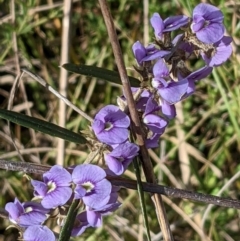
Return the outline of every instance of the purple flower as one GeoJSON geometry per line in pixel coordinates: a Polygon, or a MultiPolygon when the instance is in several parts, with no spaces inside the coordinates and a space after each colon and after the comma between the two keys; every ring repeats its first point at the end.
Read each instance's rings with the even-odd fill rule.
{"type": "Polygon", "coordinates": [[[231,55],[232,53],[232,48],[231,46],[232,38],[227,36],[223,36],[223,38],[219,41],[215,43],[214,44],[215,49],[214,50],[210,55],[203,52],[202,51],[201,55],[206,64],[213,67],[216,66],[218,66],[225,62],[231,55]]]}
{"type": "Polygon", "coordinates": [[[88,207],[86,212],[87,218],[88,223],[92,226],[90,227],[98,227],[102,226],[103,218],[103,216],[107,215],[111,213],[117,209],[118,209],[121,204],[122,203],[116,202],[109,202],[109,203],[99,209],[92,209],[88,207]]]}
{"type": "Polygon", "coordinates": [[[106,174],[104,170],[98,166],[90,164],[83,164],[75,167],[73,171],[72,176],[73,181],[76,185],[76,187],[74,191],[75,195],[75,199],[82,199],[85,204],[86,205],[92,208],[96,208],[100,207],[104,205],[109,201],[111,190],[111,183],[107,180],[106,179],[106,174]]]}
{"type": "Polygon", "coordinates": [[[34,188],[34,195],[42,199],[41,204],[46,208],[54,208],[58,206],[64,205],[70,198],[72,194],[72,190],[71,187],[69,187],[72,180],[71,175],[67,170],[62,167],[58,165],[55,165],[47,172],[43,174],[43,182],[35,180],[31,180],[31,182],[34,188]]]}
{"type": "Polygon", "coordinates": [[[139,148],[138,146],[132,143],[127,142],[123,144],[119,144],[111,153],[107,154],[105,154],[105,160],[110,170],[117,175],[121,175],[127,168],[131,162],[134,157],[138,154],[139,148]]]}
{"type": "Polygon", "coordinates": [[[165,32],[169,32],[180,28],[181,27],[186,25],[187,23],[188,25],[188,20],[189,18],[183,15],[171,17],[169,17],[163,21],[159,14],[158,13],[154,13],[150,20],[152,27],[153,27],[156,39],[158,39],[162,40],[163,36],[163,35],[165,32]]]}
{"type": "Polygon", "coordinates": [[[85,211],[77,215],[74,226],[71,232],[71,236],[76,237],[76,236],[80,236],[88,227],[92,227],[91,226],[88,221],[87,214],[87,212],[85,211]]]}
{"type": "Polygon", "coordinates": [[[177,46],[175,45],[178,44],[178,49],[179,49],[183,50],[185,54],[185,55],[186,60],[194,51],[194,45],[188,42],[182,40],[184,39],[183,34],[180,34],[176,36],[172,41],[173,46],[177,46]]]}
{"type": "Polygon", "coordinates": [[[155,148],[157,148],[159,145],[159,139],[161,135],[162,134],[153,133],[152,137],[151,135],[147,140],[146,138],[145,144],[148,149],[155,148]]]}
{"type": "Polygon", "coordinates": [[[175,82],[170,78],[169,73],[170,75],[168,68],[162,59],[159,59],[155,64],[153,68],[153,73],[154,77],[152,81],[152,86],[158,90],[158,94],[159,94],[161,98],[168,102],[170,104],[174,104],[181,100],[182,96],[186,93],[188,87],[188,83],[187,79],[182,79],[181,81],[175,82]],[[171,80],[167,82],[166,80],[171,80]]]}
{"type": "Polygon", "coordinates": [[[225,29],[223,23],[223,15],[221,11],[216,7],[209,4],[204,3],[200,3],[194,8],[193,13],[193,21],[191,27],[193,33],[196,33],[197,38],[204,43],[205,43],[209,44],[214,43],[222,39],[224,32],[225,29]]]}
{"type": "MultiPolygon", "coordinates": [[[[211,73],[213,68],[208,66],[205,66],[195,71],[188,75],[188,76],[184,79],[188,81],[188,87],[186,93],[182,96],[181,100],[184,99],[189,96],[195,92],[195,82],[206,77],[211,73]]],[[[178,77],[181,79],[181,76],[178,77]]]]}
{"type": "Polygon", "coordinates": [[[150,130],[154,133],[161,134],[164,132],[166,125],[167,127],[168,122],[165,119],[154,113],[160,109],[157,103],[153,98],[149,98],[146,107],[143,117],[143,121],[149,129],[150,130]]]}
{"type": "Polygon", "coordinates": [[[53,233],[48,227],[39,225],[34,225],[29,227],[24,231],[23,236],[24,241],[55,241],[56,239],[53,233]]]}
{"type": "Polygon", "coordinates": [[[134,43],[132,47],[133,53],[139,65],[142,65],[143,63],[144,62],[154,60],[162,57],[170,53],[170,51],[160,50],[156,49],[156,47],[152,44],[146,47],[146,48],[138,41],[134,43]]]}
{"type": "Polygon", "coordinates": [[[122,143],[126,141],[128,137],[128,128],[130,124],[130,120],[129,117],[116,106],[112,105],[107,105],[100,110],[95,117],[93,122],[92,124],[92,128],[96,136],[100,141],[109,145],[118,144],[122,143]]]}
{"type": "Polygon", "coordinates": [[[165,117],[166,116],[169,119],[174,119],[172,118],[176,117],[176,110],[175,105],[171,104],[170,104],[166,101],[163,99],[161,101],[161,111],[165,117]]]}
{"type": "Polygon", "coordinates": [[[50,210],[44,208],[40,203],[32,202],[26,202],[20,203],[18,199],[16,197],[14,201],[14,202],[7,203],[5,207],[6,210],[9,214],[9,220],[13,223],[18,225],[22,227],[27,227],[33,225],[38,225],[42,223],[47,219],[47,215],[46,215],[49,211],[50,210]]]}
{"type": "Polygon", "coordinates": [[[72,236],[78,236],[84,232],[86,228],[91,227],[100,227],[102,224],[102,217],[111,213],[117,209],[117,208],[122,204],[117,201],[118,196],[117,191],[120,189],[117,187],[112,187],[112,189],[108,203],[103,206],[98,208],[99,209],[94,209],[90,207],[86,206],[86,211],[85,211],[81,213],[76,217],[76,221],[72,232],[72,236]]]}

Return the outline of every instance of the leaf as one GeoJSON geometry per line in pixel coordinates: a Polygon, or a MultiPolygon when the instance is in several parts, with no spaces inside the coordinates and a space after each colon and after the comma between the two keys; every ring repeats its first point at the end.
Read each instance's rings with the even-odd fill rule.
{"type": "Polygon", "coordinates": [[[58,137],[67,141],[77,143],[83,144],[87,143],[87,140],[80,134],[76,133],[64,128],[49,122],[33,117],[12,111],[3,109],[0,109],[0,117],[22,126],[33,129],[52,136],[58,137]]]}
{"type": "MultiPolygon", "coordinates": [[[[77,65],[69,63],[62,65],[62,67],[71,72],[79,74],[88,76],[89,77],[94,77],[102,79],[113,83],[122,85],[122,84],[119,73],[115,71],[110,70],[94,66],[82,65],[77,65]]],[[[140,85],[140,81],[134,77],[128,76],[129,78],[130,83],[132,87],[139,87],[140,85]]]]}

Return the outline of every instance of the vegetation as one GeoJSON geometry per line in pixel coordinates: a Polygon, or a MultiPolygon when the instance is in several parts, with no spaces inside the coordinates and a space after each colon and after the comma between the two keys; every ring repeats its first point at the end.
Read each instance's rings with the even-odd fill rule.
{"type": "MultiPolygon", "coordinates": [[[[214,1],[210,3],[220,8],[224,15],[224,22],[227,34],[233,38],[233,55],[223,66],[216,68],[209,77],[199,82],[195,94],[178,105],[178,118],[170,124],[161,139],[159,147],[149,151],[154,167],[155,175],[159,184],[215,195],[239,199],[240,181],[240,60],[239,50],[240,40],[240,14],[239,9],[240,1],[214,1]]],[[[9,99],[14,97],[12,110],[28,114],[27,110],[35,117],[57,124],[59,120],[58,108],[60,100],[28,75],[21,76],[19,87],[15,93],[9,94],[15,79],[20,73],[20,68],[25,68],[40,76],[56,89],[59,89],[61,54],[63,3],[59,2],[30,0],[22,1],[0,1],[1,6],[0,21],[0,36],[1,40],[0,51],[0,109],[7,109],[9,99]]],[[[226,240],[239,240],[239,210],[214,206],[210,210],[208,205],[187,200],[164,197],[164,202],[175,241],[195,240],[206,240],[201,235],[203,230],[209,240],[219,241],[226,240]]],[[[69,62],[76,64],[94,65],[112,70],[117,70],[101,11],[97,1],[74,1],[72,6],[69,62]]],[[[122,189],[120,193],[122,205],[113,215],[106,217],[102,228],[88,230],[80,237],[73,240],[146,240],[138,193],[132,190],[122,189]]],[[[144,3],[149,1],[113,1],[109,2],[129,76],[139,78],[132,65],[135,63],[131,48],[136,40],[153,39],[154,33],[149,25],[149,36],[144,31],[144,3]]],[[[70,101],[93,117],[100,108],[109,103],[116,104],[116,97],[121,95],[122,87],[102,80],[69,73],[67,95],[70,101]]],[[[50,165],[56,164],[58,139],[11,123],[13,138],[25,161],[50,165]]],[[[22,172],[0,170],[0,207],[13,200],[16,195],[22,201],[30,200],[32,191],[27,176],[22,172]]],[[[156,11],[164,18],[178,14],[191,15],[192,9],[200,2],[195,0],[161,1],[151,0],[149,4],[149,18],[156,11]]],[[[20,160],[12,142],[6,121],[0,118],[0,159],[20,160]]],[[[66,141],[64,161],[65,166],[83,163],[86,158],[86,147],[66,141]]],[[[75,132],[88,129],[89,122],[67,107],[66,117],[67,121],[66,128],[75,132]]],[[[146,194],[146,204],[152,240],[162,240],[154,208],[150,198],[146,194]]],[[[0,240],[16,240],[17,230],[12,228],[5,230],[9,224],[8,220],[0,219],[0,240]]],[[[124,173],[127,178],[136,179],[132,166],[124,173]]],[[[199,67],[200,61],[196,61],[189,63],[194,70],[199,67]]],[[[54,230],[57,222],[53,221],[50,225],[54,230]]]]}

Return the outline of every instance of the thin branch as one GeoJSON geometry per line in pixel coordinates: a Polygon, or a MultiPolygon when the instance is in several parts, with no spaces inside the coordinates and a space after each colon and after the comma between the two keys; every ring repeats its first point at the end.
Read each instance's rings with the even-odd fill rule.
{"type": "Polygon", "coordinates": [[[22,71],[26,73],[32,77],[35,80],[46,88],[57,97],[67,104],[69,107],[73,109],[82,116],[89,121],[92,122],[93,120],[92,118],[80,109],[71,103],[66,97],[62,95],[47,83],[44,79],[39,76],[35,74],[34,74],[25,68],[22,68],[22,71]]]}
{"type": "MultiPolygon", "coordinates": [[[[72,0],[66,0],[64,1],[63,10],[64,14],[62,22],[62,30],[61,51],[61,64],[59,65],[62,65],[69,62],[69,54],[70,38],[71,12],[72,4],[72,0]]],[[[67,96],[68,74],[68,70],[67,72],[64,68],[60,68],[59,89],[59,93],[64,96],[67,96]]],[[[59,116],[58,122],[60,127],[65,127],[66,123],[66,113],[67,107],[65,103],[61,101],[59,103],[58,118],[59,116]]],[[[56,163],[63,166],[64,162],[65,146],[65,140],[61,139],[58,139],[58,153],[56,163]]]]}
{"type": "MultiPolygon", "coordinates": [[[[206,203],[229,208],[240,209],[240,200],[220,197],[212,195],[204,194],[177,188],[169,187],[152,183],[142,182],[143,191],[151,193],[156,193],[175,198],[187,199],[193,201],[206,203]]],[[[51,167],[51,166],[35,164],[33,163],[21,162],[8,160],[0,159],[0,168],[9,171],[21,171],[25,173],[32,173],[36,174],[41,175],[48,171],[51,167]]],[[[115,186],[136,190],[137,190],[137,181],[119,177],[107,176],[107,179],[115,186]]]]}
{"type": "MultiPolygon", "coordinates": [[[[11,93],[8,104],[8,108],[9,110],[12,108],[15,90],[17,89],[17,87],[19,79],[22,75],[20,67],[19,55],[17,38],[16,25],[16,18],[15,5],[15,1],[13,0],[11,0],[11,7],[12,23],[13,27],[14,25],[14,30],[12,34],[13,47],[12,45],[12,47],[14,52],[14,56],[16,68],[16,72],[17,78],[16,76],[15,83],[16,85],[12,87],[11,93]]],[[[20,88],[22,92],[23,98],[26,104],[28,101],[27,96],[24,84],[20,80],[20,88]]],[[[37,141],[36,136],[34,130],[30,129],[29,130],[32,138],[32,142],[36,145],[37,141]]],[[[28,115],[31,115],[31,112],[29,108],[26,108],[26,111],[28,115]]],[[[8,121],[9,131],[11,134],[10,126],[9,122],[8,121]]],[[[17,150],[17,147],[13,141],[15,149],[17,150]]],[[[12,140],[14,139],[11,133],[12,140]]],[[[38,162],[39,160],[39,155],[38,157],[38,162]]]]}
{"type": "MultiPolygon", "coordinates": [[[[136,133],[136,140],[140,148],[141,154],[140,156],[142,163],[145,176],[148,182],[154,183],[155,181],[152,164],[147,151],[144,141],[144,139],[141,128],[141,124],[137,113],[133,96],[131,90],[131,88],[126,70],[124,63],[122,54],[119,42],[117,36],[113,21],[109,8],[108,8],[106,0],[99,0],[99,2],[108,33],[112,47],[115,59],[118,69],[122,83],[127,102],[129,109],[130,115],[133,123],[132,127],[135,135],[136,133]]],[[[160,195],[157,194],[153,194],[152,199],[155,205],[157,215],[160,226],[163,233],[163,236],[166,241],[169,241],[173,240],[165,209],[160,195]]]]}

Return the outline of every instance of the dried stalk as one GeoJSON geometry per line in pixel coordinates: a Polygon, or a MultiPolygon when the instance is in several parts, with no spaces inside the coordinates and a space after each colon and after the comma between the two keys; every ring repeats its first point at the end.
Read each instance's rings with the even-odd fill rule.
{"type": "MultiPolygon", "coordinates": [[[[124,63],[122,54],[119,42],[117,36],[112,17],[110,13],[109,9],[105,0],[99,0],[99,2],[108,33],[112,47],[115,59],[116,64],[118,68],[124,91],[127,101],[127,103],[132,121],[132,126],[133,130],[136,135],[136,139],[138,146],[139,144],[141,154],[140,159],[141,157],[144,173],[147,181],[151,183],[155,183],[155,180],[153,171],[153,167],[149,157],[148,152],[144,143],[144,139],[142,134],[140,121],[135,106],[135,104],[131,90],[131,87],[129,81],[124,63]]],[[[161,196],[157,194],[153,194],[152,199],[155,205],[157,215],[161,230],[162,230],[164,239],[166,241],[172,241],[173,239],[170,228],[167,218],[166,213],[161,196]]]]}

